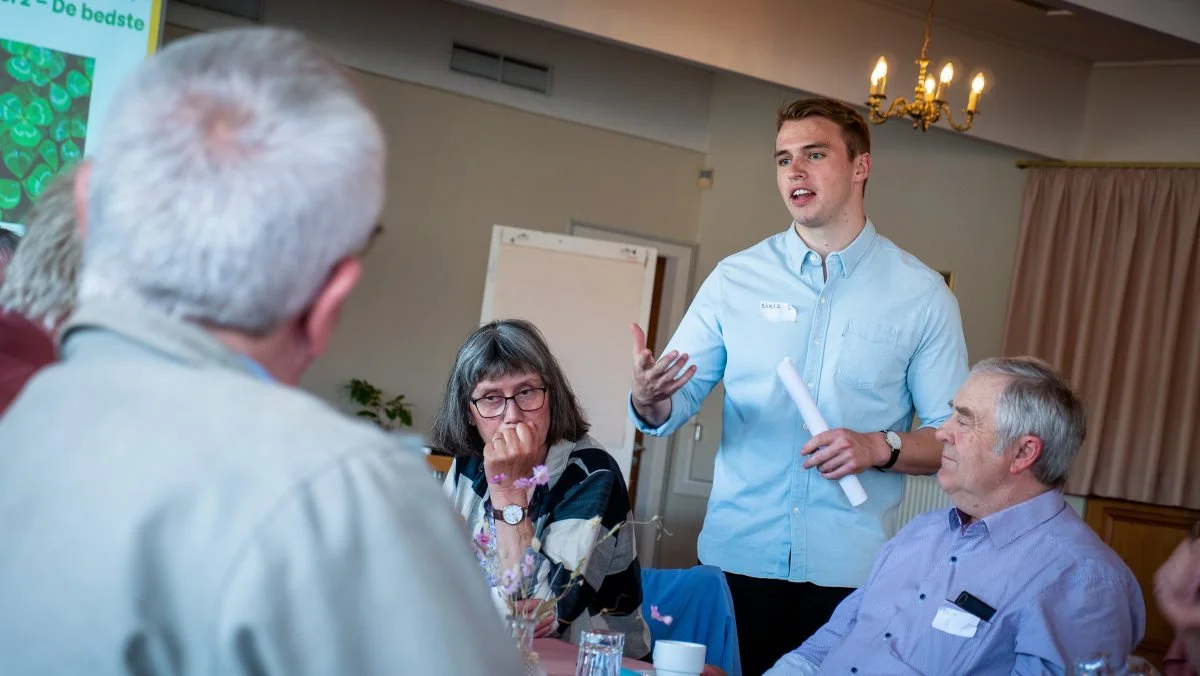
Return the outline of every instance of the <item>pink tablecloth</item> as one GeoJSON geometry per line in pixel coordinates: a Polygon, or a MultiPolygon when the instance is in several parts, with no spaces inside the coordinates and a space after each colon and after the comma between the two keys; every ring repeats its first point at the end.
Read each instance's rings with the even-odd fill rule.
{"type": "MultiPolygon", "coordinates": [[[[550,638],[543,638],[534,640],[534,650],[538,653],[541,664],[548,676],[574,676],[578,652],[578,647],[566,641],[550,638]]],[[[652,668],[649,663],[631,659],[626,657],[623,661],[623,666],[632,670],[652,668]]]]}

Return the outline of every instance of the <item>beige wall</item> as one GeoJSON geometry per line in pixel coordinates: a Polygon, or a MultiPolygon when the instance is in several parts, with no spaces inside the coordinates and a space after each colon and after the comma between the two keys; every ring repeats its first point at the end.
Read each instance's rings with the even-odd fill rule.
{"type": "Polygon", "coordinates": [[[563,233],[572,219],[675,240],[694,241],[700,206],[696,181],[703,154],[541,116],[455,94],[361,73],[361,80],[380,114],[389,142],[388,199],[382,219],[387,230],[366,262],[365,279],[348,304],[341,328],[329,353],[317,362],[302,384],[320,395],[338,400],[340,384],[350,377],[366,377],[389,392],[407,393],[416,405],[417,429],[427,430],[460,341],[478,324],[492,224],[501,224],[563,233]]]}
{"type": "Polygon", "coordinates": [[[1138,162],[1200,162],[1200,90],[1200,63],[1156,66],[1095,68],[1091,74],[1088,111],[1085,122],[1082,159],[1092,161],[1138,162]]]}

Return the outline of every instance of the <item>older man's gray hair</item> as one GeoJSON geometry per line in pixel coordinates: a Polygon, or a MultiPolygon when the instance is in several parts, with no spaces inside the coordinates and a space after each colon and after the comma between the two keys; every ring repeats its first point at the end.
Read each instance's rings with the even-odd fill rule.
{"type": "Polygon", "coordinates": [[[1042,483],[1056,487],[1065,484],[1071,467],[1086,435],[1087,417],[1083,401],[1073,390],[1068,382],[1043,361],[1030,357],[989,358],[976,364],[970,374],[997,375],[1009,379],[996,402],[996,431],[995,452],[1000,453],[1012,446],[1023,435],[1033,435],[1042,440],[1043,452],[1032,468],[1033,476],[1042,483]]]}
{"type": "Polygon", "coordinates": [[[6,268],[11,261],[15,253],[20,237],[13,231],[0,227],[0,282],[2,282],[4,277],[6,268]]]}
{"type": "Polygon", "coordinates": [[[73,311],[77,290],[77,277],[81,254],[73,193],[77,167],[72,166],[62,172],[44,189],[24,219],[26,234],[8,269],[0,289],[0,310],[14,312],[52,332],[73,311]]]}
{"type": "Polygon", "coordinates": [[[130,298],[180,318],[255,335],[263,335],[306,308],[339,260],[350,257],[368,241],[382,206],[385,143],[377,121],[334,60],[297,33],[284,29],[239,29],[179,40],[139,67],[115,97],[92,160],[80,300],[99,297],[130,298]]]}

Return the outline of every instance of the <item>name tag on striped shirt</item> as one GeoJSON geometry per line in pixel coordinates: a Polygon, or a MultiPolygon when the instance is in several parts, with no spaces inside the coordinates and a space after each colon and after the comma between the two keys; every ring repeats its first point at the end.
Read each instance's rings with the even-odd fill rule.
{"type": "Polygon", "coordinates": [[[760,316],[767,321],[782,322],[795,322],[797,317],[797,311],[793,306],[787,303],[779,302],[760,301],[760,316]]]}
{"type": "Polygon", "coordinates": [[[938,610],[932,623],[932,627],[941,631],[957,636],[968,638],[974,637],[978,628],[979,618],[969,613],[954,607],[942,606],[938,610]]]}

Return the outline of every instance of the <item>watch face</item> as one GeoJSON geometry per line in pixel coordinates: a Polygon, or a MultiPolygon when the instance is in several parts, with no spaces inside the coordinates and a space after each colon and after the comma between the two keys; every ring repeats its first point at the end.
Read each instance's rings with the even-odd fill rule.
{"type": "Polygon", "coordinates": [[[514,525],[518,523],[523,519],[524,511],[519,505],[509,505],[503,508],[502,513],[504,521],[510,525],[514,525]]]}
{"type": "Polygon", "coordinates": [[[896,432],[892,431],[888,431],[886,434],[886,438],[888,443],[894,449],[899,449],[902,443],[900,437],[896,432]]]}

